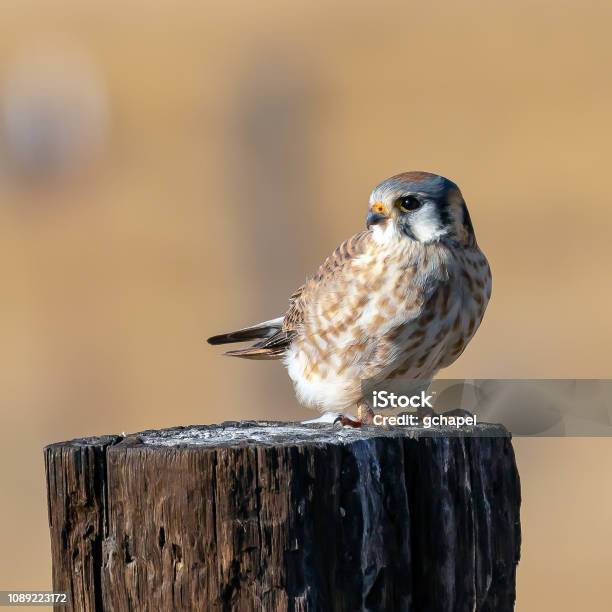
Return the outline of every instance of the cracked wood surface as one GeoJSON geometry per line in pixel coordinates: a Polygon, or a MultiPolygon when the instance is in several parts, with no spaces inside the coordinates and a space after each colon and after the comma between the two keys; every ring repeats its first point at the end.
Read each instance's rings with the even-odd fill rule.
{"type": "Polygon", "coordinates": [[[318,424],[258,422],[233,422],[220,425],[177,428],[130,435],[80,439],[48,446],[45,450],[54,590],[68,591],[73,610],[104,611],[144,610],[297,611],[504,611],[513,609],[520,542],[520,487],[510,437],[502,427],[483,424],[466,431],[477,436],[457,437],[455,431],[400,427],[387,430],[380,428],[340,429],[318,424]]]}

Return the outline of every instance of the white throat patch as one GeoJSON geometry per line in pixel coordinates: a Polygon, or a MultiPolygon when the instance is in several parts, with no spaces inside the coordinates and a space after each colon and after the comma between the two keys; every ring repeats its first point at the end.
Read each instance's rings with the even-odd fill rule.
{"type": "Polygon", "coordinates": [[[390,243],[398,238],[398,231],[394,222],[389,220],[384,223],[374,225],[372,229],[372,237],[378,244],[382,245],[390,243]]]}

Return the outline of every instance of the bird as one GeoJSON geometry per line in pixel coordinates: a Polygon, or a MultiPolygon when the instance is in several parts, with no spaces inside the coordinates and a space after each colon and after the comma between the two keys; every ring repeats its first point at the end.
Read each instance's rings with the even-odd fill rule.
{"type": "Polygon", "coordinates": [[[423,171],[410,171],[395,175],[383,181],[374,188],[369,198],[365,229],[339,245],[311,277],[290,296],[288,309],[282,316],[231,332],[213,336],[207,340],[212,345],[249,341],[256,341],[251,346],[226,352],[229,356],[258,360],[268,359],[281,360],[287,369],[300,404],[324,412],[337,413],[342,424],[357,427],[374,423],[371,393],[390,382],[431,381],[441,368],[449,367],[462,353],[480,325],[492,292],[492,275],[487,259],[477,243],[474,228],[464,197],[456,184],[443,176],[423,171]]]}

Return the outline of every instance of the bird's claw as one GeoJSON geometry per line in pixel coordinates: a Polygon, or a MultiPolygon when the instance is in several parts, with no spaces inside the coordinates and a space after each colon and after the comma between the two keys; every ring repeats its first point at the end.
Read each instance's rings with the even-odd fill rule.
{"type": "Polygon", "coordinates": [[[343,426],[347,426],[355,428],[360,428],[362,425],[362,421],[359,419],[354,419],[348,416],[344,415],[339,415],[334,421],[334,425],[339,423],[343,426]]]}

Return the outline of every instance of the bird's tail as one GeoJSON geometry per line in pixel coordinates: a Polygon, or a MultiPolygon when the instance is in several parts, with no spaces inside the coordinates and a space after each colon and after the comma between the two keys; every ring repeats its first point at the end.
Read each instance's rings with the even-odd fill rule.
{"type": "Polygon", "coordinates": [[[226,352],[226,355],[254,359],[277,359],[281,357],[285,347],[281,351],[276,342],[272,342],[270,347],[267,341],[281,332],[283,316],[275,319],[263,322],[255,325],[231,332],[217,335],[208,338],[207,342],[212,345],[216,345],[254,340],[263,340],[257,343],[253,347],[226,352]]]}

